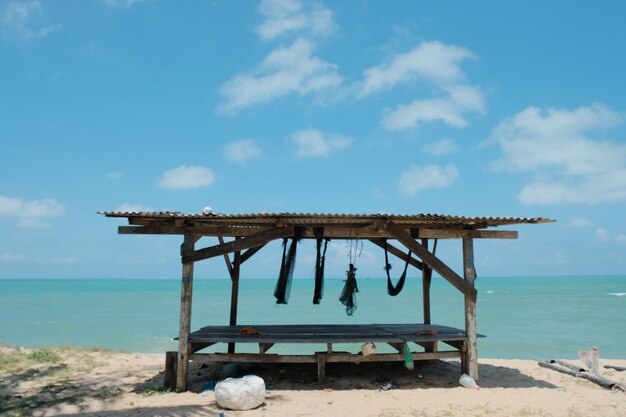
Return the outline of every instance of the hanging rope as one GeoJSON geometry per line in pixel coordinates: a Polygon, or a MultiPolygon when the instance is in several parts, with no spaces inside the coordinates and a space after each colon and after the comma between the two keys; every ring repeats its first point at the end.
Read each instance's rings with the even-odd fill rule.
{"type": "Polygon", "coordinates": [[[347,315],[351,316],[357,308],[355,293],[358,292],[358,287],[356,279],[356,269],[352,263],[349,264],[349,269],[347,272],[347,277],[345,281],[345,284],[340,297],[339,300],[342,304],[346,306],[346,311],[347,315]]]}
{"type": "Polygon", "coordinates": [[[297,246],[297,238],[293,237],[288,252],[287,251],[287,238],[283,239],[283,252],[280,271],[274,294],[275,295],[277,304],[287,304],[291,288],[291,284],[295,262],[297,246]]]}
{"type": "Polygon", "coordinates": [[[387,240],[385,238],[384,242],[385,262],[385,269],[387,277],[387,288],[389,296],[395,296],[399,294],[402,290],[405,283],[406,276],[410,258],[411,256],[411,251],[408,252],[406,261],[403,272],[395,287],[392,283],[389,272],[392,268],[392,267],[388,260],[387,240]]]}
{"type": "Polygon", "coordinates": [[[323,292],[325,261],[325,257],[328,243],[330,239],[323,240],[324,228],[322,227],[315,227],[313,230],[316,237],[316,246],[317,250],[316,255],[315,280],[315,286],[313,300],[313,304],[319,304],[323,296],[323,292]],[[323,249],[322,248],[322,241],[324,240],[323,249]]]}

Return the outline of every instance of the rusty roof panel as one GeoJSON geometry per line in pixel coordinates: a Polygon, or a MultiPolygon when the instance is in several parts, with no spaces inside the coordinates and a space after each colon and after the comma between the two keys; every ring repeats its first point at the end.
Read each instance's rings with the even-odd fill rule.
{"type": "Polygon", "coordinates": [[[451,215],[429,214],[414,214],[410,215],[379,213],[369,214],[341,214],[319,213],[271,213],[263,212],[251,214],[231,214],[215,213],[205,214],[201,213],[195,214],[168,211],[156,212],[122,212],[108,211],[98,213],[108,217],[156,219],[185,220],[193,220],[208,223],[260,224],[282,221],[288,224],[339,224],[362,223],[375,220],[389,220],[406,224],[423,224],[447,226],[472,226],[479,225],[483,227],[516,224],[531,224],[551,222],[555,220],[543,218],[495,217],[471,217],[451,215]]]}

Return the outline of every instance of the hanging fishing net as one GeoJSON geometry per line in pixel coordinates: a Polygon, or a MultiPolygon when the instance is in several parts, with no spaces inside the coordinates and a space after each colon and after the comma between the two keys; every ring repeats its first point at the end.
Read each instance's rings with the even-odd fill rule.
{"type": "Polygon", "coordinates": [[[349,269],[347,272],[347,276],[339,301],[346,307],[346,311],[347,315],[351,316],[357,308],[356,298],[355,293],[359,292],[358,291],[358,287],[356,279],[356,269],[352,263],[349,264],[349,269]]]}
{"type": "Polygon", "coordinates": [[[288,251],[287,246],[288,239],[286,237],[283,241],[283,251],[280,271],[278,280],[275,289],[274,294],[277,304],[287,304],[291,289],[291,284],[295,263],[297,247],[297,238],[292,238],[288,251]]]}
{"type": "Polygon", "coordinates": [[[314,233],[316,237],[316,255],[315,278],[315,284],[313,300],[313,304],[319,304],[323,296],[323,292],[325,260],[326,251],[329,239],[323,239],[324,228],[314,228],[314,233]]]}

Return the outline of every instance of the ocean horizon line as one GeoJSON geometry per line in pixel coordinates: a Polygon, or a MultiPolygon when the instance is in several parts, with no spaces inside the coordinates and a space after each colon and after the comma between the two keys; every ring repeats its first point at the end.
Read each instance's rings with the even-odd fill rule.
{"type": "MultiPolygon", "coordinates": [[[[476,280],[485,279],[518,279],[527,278],[531,279],[542,278],[552,279],[593,278],[622,277],[626,278],[626,274],[608,273],[604,274],[599,273],[595,274],[579,274],[575,275],[567,274],[526,275],[482,275],[477,277],[476,280]]],[[[28,281],[45,280],[174,280],[181,279],[180,275],[170,277],[23,277],[19,278],[11,277],[0,277],[0,281],[11,281],[30,280],[28,281]]],[[[230,280],[230,277],[226,275],[222,277],[194,277],[194,280],[230,280]]],[[[241,280],[274,280],[278,277],[247,277],[243,276],[241,280]]],[[[358,279],[386,280],[387,278],[383,276],[365,276],[358,279]]],[[[293,276],[293,280],[304,280],[315,279],[312,276],[302,277],[293,276]]],[[[325,277],[326,280],[344,280],[346,277],[325,277]]],[[[434,273],[433,278],[438,279],[444,279],[440,276],[434,273]]],[[[413,277],[417,279],[422,277],[413,277]]]]}

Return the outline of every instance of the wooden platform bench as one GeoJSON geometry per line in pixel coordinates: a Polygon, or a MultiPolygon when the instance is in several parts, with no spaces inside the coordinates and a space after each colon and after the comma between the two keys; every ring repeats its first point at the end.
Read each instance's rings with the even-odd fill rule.
{"type": "MultiPolygon", "coordinates": [[[[325,378],[325,363],[350,362],[355,363],[393,361],[404,362],[406,346],[411,350],[410,357],[415,361],[454,358],[461,358],[467,347],[466,333],[461,329],[438,325],[412,324],[345,324],[337,325],[321,324],[317,325],[308,324],[304,325],[262,325],[210,326],[204,327],[190,334],[191,354],[189,360],[199,362],[290,363],[317,363],[318,382],[322,383],[325,378]],[[365,356],[360,353],[340,352],[333,351],[333,343],[354,343],[361,344],[366,342],[383,343],[393,347],[397,353],[381,353],[365,356]],[[326,344],[327,350],[310,354],[277,354],[268,352],[274,345],[279,343],[326,344]],[[243,343],[258,344],[259,353],[234,353],[234,349],[229,349],[230,353],[197,353],[201,350],[218,343],[226,343],[232,346],[243,343]],[[413,351],[408,343],[413,343],[422,347],[424,351],[413,351]],[[243,329],[254,329],[253,334],[244,334],[243,329]],[[440,350],[439,343],[444,344],[447,350],[440,350]]],[[[167,352],[166,362],[165,385],[171,387],[176,386],[176,376],[177,352],[167,352]]]]}

